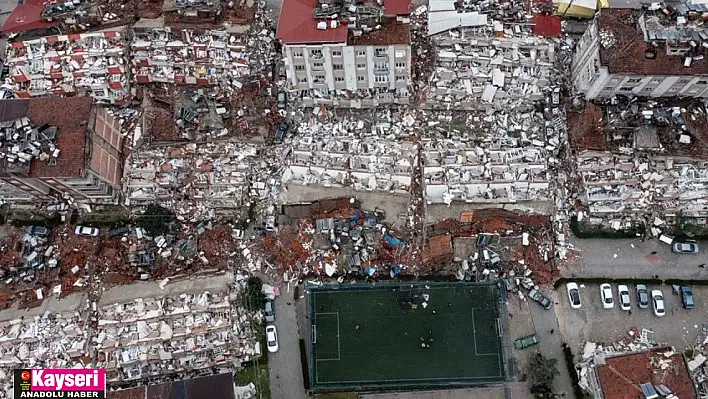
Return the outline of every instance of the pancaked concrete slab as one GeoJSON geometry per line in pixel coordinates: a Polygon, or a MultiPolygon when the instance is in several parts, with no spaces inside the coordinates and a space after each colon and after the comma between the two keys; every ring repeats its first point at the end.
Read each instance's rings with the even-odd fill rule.
{"type": "Polygon", "coordinates": [[[54,296],[48,298],[38,307],[27,309],[19,309],[17,302],[13,306],[0,312],[0,322],[19,319],[23,317],[26,319],[33,318],[36,316],[42,316],[45,312],[49,312],[53,314],[70,313],[78,311],[88,296],[83,293],[75,293],[60,299],[54,296]]]}
{"type": "Polygon", "coordinates": [[[223,292],[227,290],[230,283],[233,282],[233,274],[229,272],[221,275],[195,278],[169,283],[161,290],[159,282],[143,282],[113,287],[105,291],[102,295],[98,304],[101,306],[132,301],[139,298],[151,298],[178,295],[184,293],[223,292]]]}

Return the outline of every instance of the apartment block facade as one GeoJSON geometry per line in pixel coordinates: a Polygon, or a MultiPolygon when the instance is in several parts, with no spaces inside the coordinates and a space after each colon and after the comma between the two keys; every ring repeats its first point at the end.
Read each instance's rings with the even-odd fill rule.
{"type": "Polygon", "coordinates": [[[708,98],[708,62],[704,55],[708,37],[700,26],[703,13],[690,10],[688,5],[683,5],[668,15],[661,9],[655,10],[602,9],[577,44],[571,70],[573,87],[575,91],[584,95],[586,99],[609,99],[616,95],[647,97],[679,97],[708,98]]]}
{"type": "Polygon", "coordinates": [[[408,22],[408,1],[391,0],[384,2],[382,6],[377,3],[360,5],[302,0],[285,0],[279,23],[277,38],[282,44],[290,90],[301,93],[305,106],[319,103],[350,107],[363,107],[384,104],[406,104],[408,100],[408,87],[410,83],[411,67],[410,27],[408,22]],[[347,12],[357,13],[365,18],[347,17],[347,12]],[[332,14],[339,15],[339,19],[330,19],[332,14]]]}

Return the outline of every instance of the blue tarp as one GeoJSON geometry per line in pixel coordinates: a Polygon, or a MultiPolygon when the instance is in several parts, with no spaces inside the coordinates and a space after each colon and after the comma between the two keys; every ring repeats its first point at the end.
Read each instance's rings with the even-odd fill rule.
{"type": "Polygon", "coordinates": [[[372,276],[376,272],[378,267],[376,266],[372,266],[374,267],[366,268],[364,271],[365,274],[369,276],[372,276]]]}
{"type": "Polygon", "coordinates": [[[387,243],[394,246],[402,248],[406,246],[406,243],[395,237],[386,234],[384,237],[387,243]]]}
{"type": "Polygon", "coordinates": [[[391,273],[390,273],[392,278],[398,276],[401,270],[401,268],[397,265],[391,269],[391,273]]]}

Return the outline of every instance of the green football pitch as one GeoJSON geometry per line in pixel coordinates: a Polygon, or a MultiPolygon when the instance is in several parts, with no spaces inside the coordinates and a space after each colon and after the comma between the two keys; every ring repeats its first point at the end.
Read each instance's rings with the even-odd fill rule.
{"type": "Polygon", "coordinates": [[[505,376],[499,311],[500,305],[500,288],[496,285],[479,285],[467,283],[450,283],[379,284],[372,286],[308,287],[309,320],[311,324],[310,344],[311,382],[313,388],[348,386],[374,387],[379,386],[449,384],[473,384],[503,381],[505,376]]]}

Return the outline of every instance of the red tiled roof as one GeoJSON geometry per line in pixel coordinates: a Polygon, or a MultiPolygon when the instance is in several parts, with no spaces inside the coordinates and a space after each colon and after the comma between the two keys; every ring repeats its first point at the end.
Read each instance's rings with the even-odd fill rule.
{"type": "Polygon", "coordinates": [[[49,22],[42,20],[41,15],[44,7],[43,6],[44,0],[28,0],[23,4],[17,5],[11,13],[0,31],[5,34],[38,29],[45,29],[59,24],[61,22],[57,21],[49,22]]]}
{"type": "Polygon", "coordinates": [[[410,14],[410,0],[384,0],[384,15],[405,15],[410,14]]]}
{"type": "Polygon", "coordinates": [[[643,396],[639,384],[649,383],[666,385],[679,399],[696,399],[696,393],[682,354],[675,354],[667,359],[663,354],[671,349],[664,348],[631,355],[608,358],[605,365],[599,366],[597,372],[605,399],[635,399],[643,396]],[[670,361],[668,369],[663,370],[657,365],[652,367],[652,363],[658,363],[660,359],[664,361],[670,361]]]}
{"type": "MultiPolygon", "coordinates": [[[[81,97],[37,98],[29,100],[29,107],[26,115],[34,125],[41,125],[46,124],[57,127],[58,131],[56,141],[56,145],[61,151],[55,165],[51,165],[36,158],[32,161],[29,174],[31,178],[44,177],[82,177],[85,164],[85,155],[87,124],[91,112],[92,98],[88,96],[81,97]]],[[[22,100],[7,100],[11,101],[24,101],[22,100]]]]}
{"type": "Polygon", "coordinates": [[[597,18],[598,30],[611,33],[615,41],[613,45],[608,48],[600,46],[600,57],[602,65],[607,66],[609,73],[621,73],[639,75],[708,75],[708,51],[702,47],[704,59],[698,61],[694,60],[690,67],[683,66],[684,60],[682,56],[668,56],[665,47],[661,45],[655,49],[656,58],[652,59],[645,58],[645,51],[652,46],[645,41],[643,33],[636,23],[628,23],[627,20],[636,20],[631,14],[638,15],[636,11],[629,9],[618,9],[602,8],[597,18]]]}
{"type": "Polygon", "coordinates": [[[281,12],[278,24],[276,38],[285,44],[308,43],[346,43],[348,30],[346,24],[339,24],[338,28],[317,29],[317,23],[314,17],[314,9],[319,0],[284,0],[282,5],[281,12]]]}
{"type": "Polygon", "coordinates": [[[533,15],[531,22],[533,25],[532,33],[537,36],[556,37],[561,36],[561,20],[560,16],[550,15],[537,13],[533,15]]]}

